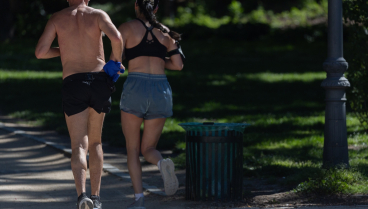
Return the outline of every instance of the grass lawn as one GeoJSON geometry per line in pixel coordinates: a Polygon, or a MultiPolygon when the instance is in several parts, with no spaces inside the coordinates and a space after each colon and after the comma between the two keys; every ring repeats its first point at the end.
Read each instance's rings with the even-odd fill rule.
{"type": "MultiPolygon", "coordinates": [[[[183,166],[184,132],[177,124],[184,122],[200,122],[204,121],[246,123],[253,124],[245,130],[244,145],[244,176],[251,178],[266,178],[269,184],[278,184],[293,188],[303,181],[312,180],[328,183],[348,182],[346,193],[368,193],[368,166],[367,135],[356,117],[348,109],[347,118],[349,151],[351,170],[333,170],[334,177],[331,181],[326,177],[331,176],[321,169],[323,146],[324,122],[324,89],[319,86],[327,74],[322,70],[322,64],[327,55],[327,47],[325,43],[276,43],[271,40],[252,42],[219,41],[214,39],[206,41],[182,41],[183,49],[188,59],[182,72],[167,71],[168,78],[173,90],[174,102],[174,116],[167,120],[158,149],[173,149],[179,154],[176,160],[178,167],[183,166]]],[[[0,109],[2,113],[29,120],[34,124],[57,130],[62,133],[68,134],[61,108],[61,64],[58,58],[50,60],[35,60],[33,53],[34,42],[0,44],[0,109]]],[[[124,137],[121,131],[120,121],[119,101],[121,90],[127,75],[123,75],[116,84],[118,90],[113,96],[113,111],[106,116],[103,135],[103,141],[116,146],[124,146],[124,137]]]]}

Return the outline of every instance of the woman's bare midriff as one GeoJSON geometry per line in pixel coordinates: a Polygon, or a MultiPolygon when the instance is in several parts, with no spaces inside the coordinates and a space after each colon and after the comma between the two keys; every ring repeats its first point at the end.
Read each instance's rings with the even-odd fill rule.
{"type": "Polygon", "coordinates": [[[153,57],[141,56],[143,57],[138,57],[134,59],[129,61],[129,67],[128,71],[131,72],[135,72],[151,74],[165,74],[165,63],[161,58],[153,57]]]}

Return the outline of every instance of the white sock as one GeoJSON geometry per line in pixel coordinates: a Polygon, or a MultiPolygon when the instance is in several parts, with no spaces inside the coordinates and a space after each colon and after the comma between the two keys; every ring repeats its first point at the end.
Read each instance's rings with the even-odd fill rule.
{"type": "Polygon", "coordinates": [[[159,170],[161,171],[161,161],[163,160],[160,160],[157,165],[159,170]]]}
{"type": "Polygon", "coordinates": [[[143,193],[137,193],[139,194],[135,194],[135,201],[136,201],[140,200],[138,199],[145,196],[144,195],[143,193]]]}

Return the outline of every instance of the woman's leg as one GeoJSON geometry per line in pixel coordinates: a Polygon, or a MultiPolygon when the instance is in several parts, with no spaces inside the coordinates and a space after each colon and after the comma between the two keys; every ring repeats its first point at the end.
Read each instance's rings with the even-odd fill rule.
{"type": "Polygon", "coordinates": [[[121,117],[122,129],[126,140],[127,158],[128,168],[130,176],[132,181],[135,194],[143,193],[142,182],[142,173],[141,166],[139,158],[140,144],[140,129],[143,119],[131,114],[121,111],[121,117]]]}
{"type": "Polygon", "coordinates": [[[165,192],[167,195],[171,195],[175,194],[178,188],[178,180],[175,174],[175,170],[174,163],[169,159],[162,160],[162,158],[161,154],[156,148],[158,142],[162,132],[165,123],[165,119],[155,119],[151,120],[144,120],[144,130],[143,134],[142,139],[141,151],[146,160],[151,163],[157,165],[161,159],[160,166],[160,170],[164,182],[165,192]]]}
{"type": "Polygon", "coordinates": [[[156,147],[162,132],[166,119],[167,118],[158,118],[160,119],[144,120],[144,129],[142,139],[141,151],[143,156],[144,156],[145,160],[153,164],[157,165],[157,164],[162,158],[161,154],[160,152],[156,150],[156,147]]]}

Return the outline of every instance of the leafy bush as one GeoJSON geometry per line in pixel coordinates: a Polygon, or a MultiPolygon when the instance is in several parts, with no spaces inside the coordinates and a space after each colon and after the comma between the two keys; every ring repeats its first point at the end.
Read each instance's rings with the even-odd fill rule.
{"type": "Polygon", "coordinates": [[[247,21],[255,23],[260,23],[269,24],[273,28],[279,28],[296,27],[300,26],[304,27],[312,25],[316,22],[320,22],[325,20],[327,16],[327,12],[328,0],[322,0],[318,2],[314,0],[310,0],[301,8],[296,7],[292,7],[289,11],[285,11],[278,13],[273,12],[275,11],[270,10],[266,10],[261,6],[256,10],[251,11],[246,17],[247,21]]]}
{"type": "MultiPolygon", "coordinates": [[[[190,3],[185,7],[178,7],[176,17],[173,19],[167,18],[163,20],[163,23],[169,26],[173,27],[182,27],[189,24],[195,24],[200,26],[204,26],[210,28],[217,28],[224,24],[228,24],[231,20],[231,16],[224,16],[220,18],[212,17],[206,9],[205,6],[197,3],[190,3]]],[[[236,7],[234,12],[237,12],[236,7]]]]}
{"type": "Polygon", "coordinates": [[[16,14],[16,23],[15,21],[16,29],[16,35],[21,38],[27,37],[28,38],[37,38],[42,34],[44,27],[46,24],[48,20],[51,15],[47,15],[41,2],[39,1],[34,1],[30,3],[26,3],[29,4],[29,11],[23,11],[20,13],[16,14]]]}
{"type": "Polygon", "coordinates": [[[350,67],[347,76],[350,82],[352,87],[348,90],[348,97],[350,102],[350,106],[358,116],[363,126],[368,127],[368,81],[367,83],[368,75],[368,71],[367,67],[368,63],[368,29],[367,31],[368,23],[368,2],[365,0],[344,0],[344,14],[345,22],[350,25],[349,30],[351,47],[349,52],[350,60],[348,60],[350,67]]]}
{"type": "Polygon", "coordinates": [[[301,7],[291,7],[290,10],[284,11],[277,13],[271,9],[267,10],[260,4],[257,9],[252,10],[246,13],[244,11],[244,3],[240,1],[232,0],[228,6],[226,15],[219,17],[213,17],[205,4],[201,4],[200,2],[193,3],[189,3],[184,7],[178,7],[176,17],[175,19],[166,18],[163,22],[169,26],[174,27],[182,27],[188,24],[194,24],[215,29],[227,24],[244,24],[248,23],[257,24],[266,24],[274,28],[279,28],[296,27],[300,26],[304,27],[312,25],[316,23],[324,22],[327,18],[327,4],[328,0],[308,0],[303,3],[301,7]]]}
{"type": "Polygon", "coordinates": [[[314,178],[309,178],[309,180],[299,184],[294,190],[294,192],[306,193],[327,195],[336,194],[349,193],[349,186],[363,179],[360,173],[353,170],[344,169],[342,165],[340,168],[322,169],[320,173],[314,178]]]}

